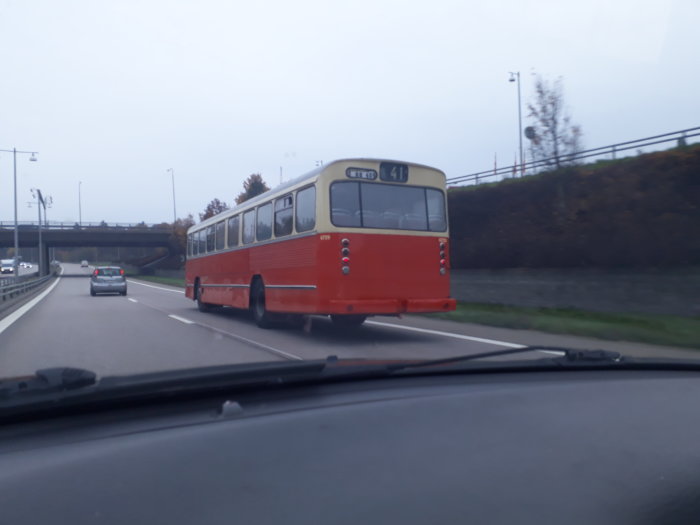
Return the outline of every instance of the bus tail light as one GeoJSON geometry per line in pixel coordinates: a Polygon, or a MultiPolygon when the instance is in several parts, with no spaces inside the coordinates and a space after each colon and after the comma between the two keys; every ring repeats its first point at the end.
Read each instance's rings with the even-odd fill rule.
{"type": "Polygon", "coordinates": [[[447,248],[445,241],[441,240],[439,243],[439,271],[440,275],[445,275],[447,271],[446,269],[447,261],[446,255],[447,253],[446,247],[447,248]]]}
{"type": "Polygon", "coordinates": [[[344,275],[348,275],[350,272],[350,261],[349,257],[350,251],[349,247],[350,241],[348,238],[343,238],[341,241],[341,270],[344,275]]]}

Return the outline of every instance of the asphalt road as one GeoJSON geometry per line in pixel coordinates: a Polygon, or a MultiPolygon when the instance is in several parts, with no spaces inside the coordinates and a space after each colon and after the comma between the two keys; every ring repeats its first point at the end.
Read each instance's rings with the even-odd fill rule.
{"type": "MultiPolygon", "coordinates": [[[[342,358],[414,358],[427,359],[485,352],[511,347],[534,344],[580,348],[604,348],[632,355],[682,357],[697,356],[692,351],[623,342],[604,342],[591,339],[458,323],[412,315],[403,319],[380,317],[370,319],[361,328],[350,331],[339,329],[324,317],[312,317],[304,328],[287,327],[265,330],[258,328],[248,313],[230,309],[209,313],[200,313],[193,302],[185,298],[182,289],[129,279],[128,296],[104,295],[93,297],[89,296],[89,277],[91,269],[64,263],[64,273],[57,285],[14,323],[10,316],[0,321],[0,378],[32,373],[41,367],[70,366],[90,369],[101,375],[128,374],[159,370],[244,362],[324,358],[332,354],[342,358]]],[[[530,358],[543,357],[533,353],[530,358]]]]}

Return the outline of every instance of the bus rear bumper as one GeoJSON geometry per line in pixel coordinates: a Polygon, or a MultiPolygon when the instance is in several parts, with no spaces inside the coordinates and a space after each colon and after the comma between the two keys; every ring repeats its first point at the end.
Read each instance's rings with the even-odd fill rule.
{"type": "Polygon", "coordinates": [[[419,313],[450,311],[455,310],[456,306],[456,299],[450,298],[444,298],[440,299],[396,299],[374,300],[333,300],[329,301],[329,314],[386,314],[419,313]]]}

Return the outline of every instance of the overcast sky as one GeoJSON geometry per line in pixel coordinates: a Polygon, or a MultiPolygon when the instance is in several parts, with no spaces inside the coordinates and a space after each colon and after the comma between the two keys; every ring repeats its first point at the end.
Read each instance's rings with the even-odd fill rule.
{"type": "MultiPolygon", "coordinates": [[[[39,162],[29,162],[27,154],[18,156],[19,220],[35,220],[37,211],[27,206],[33,186],[54,197],[49,220],[78,221],[78,183],[82,181],[82,221],[145,222],[172,221],[173,207],[170,168],[174,169],[177,215],[198,214],[213,197],[232,203],[249,173],[260,172],[271,187],[292,177],[313,169],[316,161],[361,156],[399,159],[433,165],[452,177],[492,167],[495,153],[501,164],[511,164],[518,149],[517,89],[508,79],[508,71],[521,71],[523,109],[532,95],[533,71],[550,80],[562,75],[566,102],[574,121],[582,126],[585,147],[594,147],[700,125],[700,1],[629,0],[543,1],[281,0],[277,1],[171,0],[0,0],[0,149],[38,150],[39,162]]],[[[12,154],[0,153],[0,221],[12,220],[12,154]]]]}

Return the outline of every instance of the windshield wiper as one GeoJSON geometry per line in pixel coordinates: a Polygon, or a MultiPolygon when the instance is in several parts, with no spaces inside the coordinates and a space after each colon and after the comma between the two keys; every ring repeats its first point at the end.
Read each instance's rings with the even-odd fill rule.
{"type": "Polygon", "coordinates": [[[93,385],[97,382],[97,376],[94,372],[79,368],[60,367],[37,370],[33,376],[25,376],[0,380],[0,401],[18,396],[41,394],[49,394],[79,389],[93,385]]]}
{"type": "Polygon", "coordinates": [[[7,419],[33,411],[55,411],[60,408],[82,405],[86,403],[110,403],[115,404],[177,396],[190,396],[233,388],[272,387],[318,379],[327,364],[327,360],[310,360],[261,363],[250,363],[223,365],[122,376],[108,376],[98,380],[96,374],[88,370],[72,368],[59,368],[38,370],[33,376],[11,378],[0,381],[0,420],[7,419]]]}
{"type": "Polygon", "coordinates": [[[408,363],[401,363],[393,365],[386,365],[391,372],[396,372],[402,370],[437,366],[515,354],[535,352],[544,352],[562,354],[550,359],[554,359],[558,362],[579,363],[611,363],[620,362],[623,358],[621,353],[603,350],[580,350],[562,347],[544,346],[537,345],[473,354],[465,355],[447,358],[408,363]]]}

